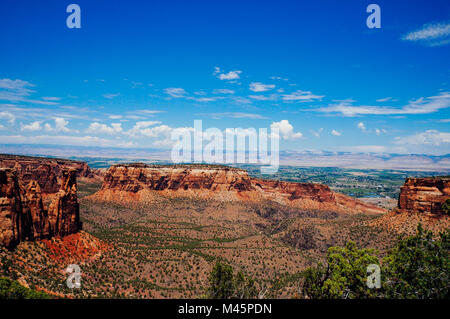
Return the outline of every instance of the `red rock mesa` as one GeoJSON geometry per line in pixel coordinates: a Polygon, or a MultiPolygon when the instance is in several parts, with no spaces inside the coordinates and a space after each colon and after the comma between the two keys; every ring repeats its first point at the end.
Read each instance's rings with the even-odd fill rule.
{"type": "Polygon", "coordinates": [[[257,201],[271,200],[283,204],[305,209],[327,210],[352,213],[359,212],[384,213],[383,209],[363,203],[345,195],[332,192],[327,185],[307,183],[298,183],[251,178],[245,170],[225,166],[192,164],[188,165],[149,165],[137,163],[139,164],[120,164],[111,166],[105,175],[102,188],[92,197],[99,200],[116,201],[129,201],[152,200],[155,194],[171,197],[197,197],[207,199],[234,201],[232,200],[257,201]]]}
{"type": "Polygon", "coordinates": [[[63,159],[34,157],[13,155],[0,154],[0,167],[7,168],[14,168],[17,172],[18,178],[23,185],[27,185],[31,181],[35,181],[39,184],[40,189],[43,194],[50,194],[58,192],[61,186],[63,170],[72,168],[76,170],[77,176],[83,178],[94,178],[96,174],[85,162],[79,161],[74,161],[63,159]]]}

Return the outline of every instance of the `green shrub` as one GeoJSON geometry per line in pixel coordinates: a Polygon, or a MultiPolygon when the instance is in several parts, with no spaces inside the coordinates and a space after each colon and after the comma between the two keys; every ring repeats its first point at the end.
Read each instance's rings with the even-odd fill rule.
{"type": "Polygon", "coordinates": [[[252,278],[246,278],[240,270],[234,277],[233,274],[233,267],[220,261],[218,261],[213,268],[209,276],[209,285],[206,296],[212,299],[227,299],[234,298],[245,299],[256,298],[257,294],[257,290],[255,282],[252,278]]]}
{"type": "Polygon", "coordinates": [[[383,288],[385,297],[390,298],[427,299],[446,299],[450,298],[449,290],[450,274],[450,261],[449,257],[450,247],[450,229],[440,234],[437,240],[431,231],[425,231],[419,224],[416,235],[412,236],[400,241],[384,259],[383,273],[385,277],[383,288]]]}
{"type": "Polygon", "coordinates": [[[374,254],[374,250],[370,249],[358,249],[355,243],[351,241],[344,247],[330,247],[327,252],[326,265],[320,263],[315,267],[309,268],[305,271],[303,276],[302,291],[303,296],[314,299],[363,298],[367,298],[376,297],[376,292],[367,287],[367,266],[371,264],[379,264],[378,259],[374,254]]]}
{"type": "Polygon", "coordinates": [[[31,289],[25,287],[19,284],[18,282],[5,277],[0,277],[0,299],[49,299],[50,297],[48,294],[31,289]]]}
{"type": "Polygon", "coordinates": [[[449,215],[450,215],[450,198],[448,198],[442,205],[441,207],[444,213],[444,214],[449,215]]]}

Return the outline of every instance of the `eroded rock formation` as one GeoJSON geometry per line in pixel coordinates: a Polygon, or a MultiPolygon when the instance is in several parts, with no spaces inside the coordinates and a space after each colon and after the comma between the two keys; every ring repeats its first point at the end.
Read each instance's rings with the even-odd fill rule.
{"type": "Polygon", "coordinates": [[[14,155],[0,154],[0,167],[9,168],[14,168],[17,172],[18,177],[23,186],[32,181],[36,181],[39,185],[40,189],[43,194],[51,194],[59,191],[63,177],[62,174],[63,170],[70,169],[75,169],[78,177],[89,178],[95,178],[95,173],[85,162],[79,161],[74,161],[63,159],[57,159],[14,155]]]}
{"type": "Polygon", "coordinates": [[[426,229],[433,231],[436,234],[450,227],[450,216],[443,213],[442,204],[446,199],[450,198],[450,178],[440,177],[433,178],[408,178],[405,182],[401,189],[398,202],[398,207],[371,222],[371,225],[385,228],[398,233],[411,235],[415,233],[419,223],[426,229]]]}
{"type": "Polygon", "coordinates": [[[246,171],[229,167],[223,167],[195,165],[182,165],[166,166],[138,164],[122,165],[112,165],[105,175],[102,190],[110,189],[114,190],[131,192],[135,193],[141,190],[146,189],[160,191],[168,190],[173,191],[192,190],[194,189],[208,191],[228,191],[232,190],[241,191],[246,191],[254,190],[251,180],[246,171]]]}
{"type": "Polygon", "coordinates": [[[9,248],[14,248],[20,241],[48,238],[55,236],[64,236],[76,232],[81,229],[81,224],[79,218],[79,209],[77,197],[76,180],[77,171],[73,169],[62,171],[62,186],[47,210],[43,202],[41,189],[37,181],[32,180],[25,186],[21,183],[18,172],[14,169],[8,168],[0,168],[0,244],[9,248]]]}
{"type": "Polygon", "coordinates": [[[398,210],[403,211],[421,213],[429,213],[439,215],[443,213],[441,206],[444,201],[450,197],[450,178],[441,178],[437,177],[435,178],[408,178],[405,182],[404,186],[401,187],[398,203],[398,210]]]}
{"type": "Polygon", "coordinates": [[[101,190],[93,196],[100,200],[113,200],[128,201],[151,200],[153,195],[157,194],[170,197],[196,197],[219,200],[242,200],[258,202],[266,200],[270,200],[281,204],[305,209],[338,211],[345,212],[366,212],[381,213],[385,211],[372,205],[362,203],[344,195],[332,192],[327,185],[307,183],[299,183],[257,179],[251,178],[245,170],[230,167],[215,165],[171,165],[119,164],[111,166],[106,173],[101,190]]]}
{"type": "Polygon", "coordinates": [[[51,203],[49,207],[49,220],[52,231],[52,235],[63,236],[74,233],[81,229],[81,224],[79,216],[79,205],[77,195],[76,170],[72,169],[63,171],[63,176],[61,188],[57,194],[56,198],[51,203]]]}

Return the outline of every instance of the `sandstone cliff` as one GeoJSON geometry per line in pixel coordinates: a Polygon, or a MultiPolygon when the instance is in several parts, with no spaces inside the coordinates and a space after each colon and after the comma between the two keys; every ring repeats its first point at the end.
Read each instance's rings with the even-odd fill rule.
{"type": "Polygon", "coordinates": [[[442,214],[443,212],[441,207],[443,202],[450,197],[450,178],[408,178],[405,182],[404,186],[401,187],[398,203],[398,210],[421,213],[442,214]]]}
{"type": "Polygon", "coordinates": [[[450,197],[450,178],[442,177],[436,177],[432,178],[408,178],[401,188],[397,208],[370,223],[374,226],[380,226],[402,234],[411,234],[415,233],[418,224],[421,223],[423,227],[437,233],[444,230],[450,226],[450,216],[444,214],[441,207],[443,202],[450,197]]]}
{"type": "Polygon", "coordinates": [[[40,189],[43,194],[51,194],[59,191],[63,177],[62,174],[63,170],[68,169],[75,169],[78,177],[87,178],[95,178],[95,173],[85,162],[79,161],[73,161],[64,159],[48,158],[0,154],[0,167],[7,168],[14,168],[17,172],[18,178],[23,185],[27,185],[31,181],[35,181],[39,184],[40,189]]]}
{"type": "Polygon", "coordinates": [[[49,238],[55,236],[64,236],[76,232],[81,229],[81,224],[79,218],[79,211],[76,188],[76,175],[77,171],[74,169],[62,171],[62,186],[47,210],[43,203],[41,189],[37,181],[32,180],[24,187],[20,180],[19,175],[15,169],[1,168],[0,171],[0,244],[9,248],[12,248],[22,241],[27,240],[49,238]]]}
{"type": "Polygon", "coordinates": [[[268,200],[299,208],[317,210],[325,210],[345,212],[362,212],[381,213],[385,211],[375,206],[362,203],[344,195],[332,192],[327,185],[304,183],[298,183],[251,178],[245,170],[230,167],[215,165],[173,165],[169,166],[159,165],[131,164],[112,165],[106,173],[102,187],[93,197],[99,200],[126,201],[152,200],[155,195],[161,195],[171,197],[195,197],[218,200],[241,200],[257,202],[268,200]]]}

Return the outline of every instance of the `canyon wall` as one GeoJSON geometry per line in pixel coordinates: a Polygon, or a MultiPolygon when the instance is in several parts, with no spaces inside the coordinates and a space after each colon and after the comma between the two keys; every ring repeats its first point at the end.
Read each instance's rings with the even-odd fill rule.
{"type": "Polygon", "coordinates": [[[450,197],[450,178],[441,177],[443,178],[435,177],[437,178],[408,178],[405,182],[404,186],[401,187],[398,203],[398,210],[403,211],[421,213],[429,213],[439,215],[444,213],[441,207],[443,202],[450,197]]]}
{"type": "Polygon", "coordinates": [[[42,194],[52,194],[58,192],[61,186],[63,177],[63,170],[71,169],[75,169],[78,177],[87,178],[95,178],[95,171],[90,168],[85,162],[79,161],[73,161],[64,159],[48,158],[0,154],[0,167],[7,168],[14,168],[16,171],[21,184],[26,185],[31,181],[35,181],[39,184],[42,194]]]}
{"type": "Polygon", "coordinates": [[[367,212],[380,213],[385,211],[377,207],[359,202],[345,195],[334,193],[326,185],[307,183],[299,183],[251,178],[245,170],[225,166],[192,164],[186,165],[166,165],[124,164],[112,165],[105,175],[102,187],[93,197],[100,200],[127,201],[151,200],[155,194],[171,197],[195,197],[218,200],[241,200],[259,202],[267,200],[273,201],[286,205],[307,209],[313,209],[348,212],[367,212]]]}
{"type": "Polygon", "coordinates": [[[41,188],[37,180],[31,180],[28,184],[24,185],[19,178],[20,174],[16,169],[6,168],[0,168],[0,244],[10,249],[15,247],[20,241],[49,238],[55,236],[65,236],[76,232],[81,229],[81,223],[79,217],[79,208],[77,196],[77,189],[76,180],[77,170],[73,169],[65,170],[64,168],[61,172],[61,185],[53,200],[47,209],[43,203],[41,188]]]}

